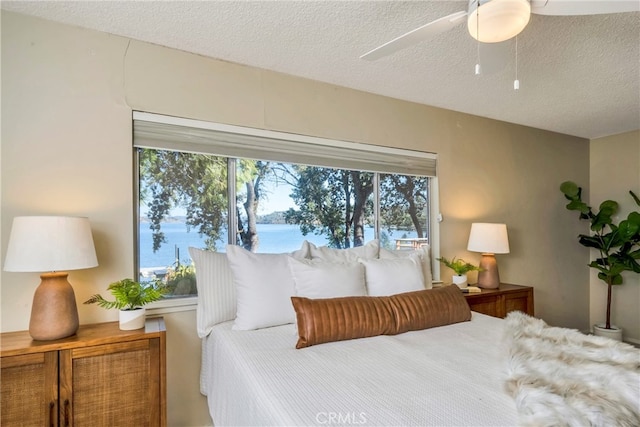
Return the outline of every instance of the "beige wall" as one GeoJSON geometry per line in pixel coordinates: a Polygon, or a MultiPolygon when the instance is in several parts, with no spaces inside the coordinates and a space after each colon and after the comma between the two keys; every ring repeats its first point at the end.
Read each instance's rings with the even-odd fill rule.
{"type": "MultiPolygon", "coordinates": [[[[536,314],[552,324],[584,329],[589,326],[588,251],[576,245],[575,236],[586,228],[565,211],[558,187],[563,180],[589,181],[589,141],[572,137],[419,105],[262,70],[227,63],[127,39],[2,12],[2,206],[1,211],[2,261],[13,216],[33,214],[62,214],[87,215],[91,220],[100,267],[69,274],[80,303],[112,281],[133,274],[133,221],[131,111],[136,110],[438,153],[441,203],[441,254],[479,261],[479,255],[465,251],[470,225],[472,221],[505,222],[509,230],[511,253],[498,256],[502,281],[535,286],[536,314]]],[[[198,394],[199,344],[195,331],[195,312],[167,313],[168,339],[168,404],[170,425],[202,425],[209,422],[204,399],[198,394]]],[[[37,274],[1,272],[1,331],[27,329],[32,295],[39,281],[37,274]]],[[[92,306],[79,305],[81,323],[116,320],[116,313],[92,306]]],[[[451,272],[443,271],[443,278],[448,279],[451,272]]]]}
{"type": "MultiPolygon", "coordinates": [[[[597,207],[603,201],[609,199],[617,201],[620,205],[618,221],[623,219],[632,211],[640,210],[629,194],[629,189],[640,197],[640,131],[634,131],[618,135],[592,140],[590,144],[591,148],[590,172],[589,187],[590,205],[597,207]]],[[[612,293],[612,308],[611,321],[618,326],[622,327],[624,339],[640,342],[640,275],[630,272],[625,272],[623,276],[624,282],[622,286],[615,286],[612,293]]],[[[607,287],[597,276],[595,269],[591,272],[590,291],[590,324],[601,323],[605,320],[606,312],[607,287]]]]}

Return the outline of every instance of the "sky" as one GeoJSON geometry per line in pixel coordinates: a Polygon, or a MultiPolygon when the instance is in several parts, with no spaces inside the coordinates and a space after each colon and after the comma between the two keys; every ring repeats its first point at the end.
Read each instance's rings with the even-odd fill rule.
{"type": "Polygon", "coordinates": [[[267,182],[265,188],[266,198],[261,202],[258,210],[258,214],[266,214],[278,211],[285,211],[295,206],[293,200],[289,197],[292,187],[288,184],[280,182],[277,186],[271,182],[267,182]]]}
{"type": "MultiPolygon", "coordinates": [[[[292,187],[288,184],[280,182],[277,185],[272,182],[268,181],[264,183],[265,187],[263,191],[265,192],[266,198],[262,200],[259,206],[258,213],[259,215],[263,215],[279,211],[285,211],[295,206],[289,195],[290,195],[292,187]]],[[[186,216],[186,209],[178,207],[171,210],[170,216],[186,216]]],[[[141,205],[140,209],[141,215],[145,216],[148,211],[148,205],[141,205]]]]}

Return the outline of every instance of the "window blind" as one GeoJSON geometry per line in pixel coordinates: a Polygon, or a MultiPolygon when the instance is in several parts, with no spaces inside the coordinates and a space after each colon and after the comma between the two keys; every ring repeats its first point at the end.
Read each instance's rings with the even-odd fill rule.
{"type": "Polygon", "coordinates": [[[133,118],[134,147],[149,148],[209,154],[222,156],[303,164],[313,166],[327,167],[375,172],[436,177],[437,154],[321,138],[222,124],[134,111],[133,118]]]}

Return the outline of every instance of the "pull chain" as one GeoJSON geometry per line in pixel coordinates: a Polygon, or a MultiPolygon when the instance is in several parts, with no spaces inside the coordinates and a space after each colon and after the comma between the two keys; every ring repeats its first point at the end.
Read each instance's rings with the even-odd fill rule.
{"type": "Polygon", "coordinates": [[[476,14],[476,29],[477,51],[477,62],[475,66],[475,75],[480,75],[481,73],[480,58],[480,51],[479,30],[479,14],[480,0],[477,1],[476,14]]]}
{"type": "Polygon", "coordinates": [[[518,37],[516,34],[515,43],[515,72],[515,78],[513,86],[515,91],[519,90],[520,86],[520,82],[518,78],[518,37]]]}

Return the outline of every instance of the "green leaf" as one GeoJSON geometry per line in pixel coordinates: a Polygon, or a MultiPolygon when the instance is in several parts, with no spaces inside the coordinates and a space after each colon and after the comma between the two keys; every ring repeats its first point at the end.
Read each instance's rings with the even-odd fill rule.
{"type": "Polygon", "coordinates": [[[106,300],[101,296],[97,294],[88,299],[85,304],[97,303],[101,307],[109,309],[113,308],[122,309],[132,309],[144,306],[149,303],[161,299],[166,290],[158,284],[153,282],[142,283],[129,279],[124,279],[117,282],[111,283],[107,288],[115,298],[114,302],[106,300]]]}
{"type": "Polygon", "coordinates": [[[450,260],[444,257],[436,259],[441,262],[446,266],[454,271],[457,275],[461,275],[471,271],[481,271],[482,269],[472,264],[467,262],[462,259],[456,259],[455,257],[450,260]]]}
{"type": "Polygon", "coordinates": [[[592,220],[591,229],[594,231],[599,231],[603,230],[606,226],[612,224],[612,215],[616,213],[618,209],[618,205],[616,202],[609,200],[603,202],[600,206],[600,210],[592,220]]]}
{"type": "Polygon", "coordinates": [[[580,200],[573,200],[565,206],[569,210],[573,210],[578,211],[585,214],[589,212],[589,208],[585,203],[580,200]]]}
{"type": "Polygon", "coordinates": [[[625,242],[632,240],[637,233],[639,232],[640,228],[640,224],[637,224],[632,221],[624,220],[620,222],[618,229],[618,234],[620,239],[625,242]]]}
{"type": "Polygon", "coordinates": [[[600,238],[595,236],[583,235],[579,235],[579,243],[584,246],[587,247],[598,249],[603,249],[605,246],[600,238]]]}
{"type": "Polygon", "coordinates": [[[580,196],[581,188],[577,186],[578,185],[571,181],[564,181],[560,186],[560,190],[567,196],[571,198],[580,198],[580,196]]]}

